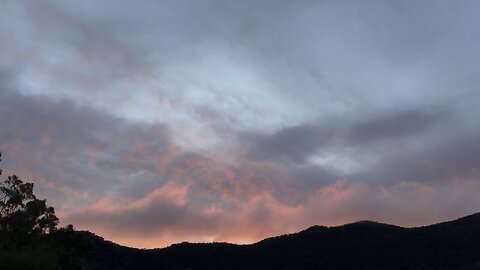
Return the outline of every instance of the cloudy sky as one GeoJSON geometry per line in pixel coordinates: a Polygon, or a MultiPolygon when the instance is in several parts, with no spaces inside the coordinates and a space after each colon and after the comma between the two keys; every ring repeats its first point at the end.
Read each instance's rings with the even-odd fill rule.
{"type": "Polygon", "coordinates": [[[34,182],[37,195],[45,198],[55,207],[63,225],[70,223],[124,245],[139,247],[162,247],[180,241],[251,243],[269,236],[298,231],[315,224],[334,225],[366,219],[406,226],[416,226],[447,220],[480,211],[480,34],[480,1],[290,1],[284,0],[246,1],[194,0],[132,1],[88,1],[0,0],[0,149],[3,153],[2,167],[9,174],[16,173],[24,180],[34,182]]]}

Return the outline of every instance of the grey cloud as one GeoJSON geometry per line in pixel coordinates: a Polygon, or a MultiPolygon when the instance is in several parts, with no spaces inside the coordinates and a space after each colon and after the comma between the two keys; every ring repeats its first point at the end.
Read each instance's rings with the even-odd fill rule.
{"type": "Polygon", "coordinates": [[[402,139],[411,135],[417,135],[427,130],[447,116],[445,112],[433,109],[421,108],[423,109],[411,110],[407,110],[399,112],[386,112],[390,115],[385,115],[375,116],[375,118],[354,124],[347,139],[348,143],[358,144],[371,143],[376,143],[388,140],[402,139]]]}
{"type": "Polygon", "coordinates": [[[68,216],[69,221],[73,222],[82,226],[92,226],[108,228],[111,233],[122,235],[134,235],[153,236],[161,234],[166,234],[170,231],[183,232],[195,231],[200,232],[212,232],[219,224],[218,218],[205,216],[197,212],[187,205],[177,205],[163,198],[157,198],[152,203],[140,208],[129,208],[125,204],[121,212],[114,212],[91,209],[84,211],[77,211],[68,216]]]}
{"type": "Polygon", "coordinates": [[[438,126],[450,122],[448,109],[445,105],[428,108],[407,109],[402,111],[384,111],[370,112],[369,118],[359,119],[336,118],[325,121],[308,123],[296,126],[288,126],[280,129],[274,133],[270,134],[254,132],[240,134],[240,140],[248,148],[247,152],[250,156],[255,158],[295,164],[304,164],[309,157],[318,153],[338,150],[344,148],[355,148],[370,151],[366,148],[378,145],[384,145],[396,140],[414,140],[419,137],[423,137],[438,126]]]}
{"type": "MultiPolygon", "coordinates": [[[[201,1],[114,1],[115,9],[109,1],[39,1],[4,1],[0,10],[0,66],[8,72],[0,72],[0,146],[5,153],[4,163],[9,169],[34,172],[33,179],[45,179],[45,185],[37,185],[60,205],[69,196],[57,191],[64,187],[78,192],[78,202],[84,204],[104,195],[138,199],[168,181],[192,185],[191,199],[202,207],[221,200],[225,209],[236,210],[249,196],[267,191],[286,204],[303,203],[302,195],[338,180],[390,185],[409,180],[440,185],[455,179],[479,178],[478,75],[480,70],[478,1],[424,1],[412,3],[405,1],[201,1]],[[227,143],[212,146],[212,151],[231,154],[231,166],[202,154],[175,147],[185,126],[197,137],[198,125],[227,143]],[[121,118],[132,111],[138,119],[150,114],[161,120],[172,118],[168,124],[145,124],[121,118]],[[248,159],[229,148],[230,143],[245,153],[248,159]],[[235,202],[224,203],[225,196],[235,202]]],[[[186,224],[198,218],[206,228],[216,222],[197,216],[196,212],[161,200],[145,210],[132,210],[125,215],[97,216],[84,214],[85,219],[107,223],[109,219],[133,226],[154,226],[138,221],[143,218],[154,224],[172,226],[163,216],[173,221],[186,224]]],[[[376,209],[371,204],[362,208],[376,209]]]]}
{"type": "Polygon", "coordinates": [[[224,207],[239,207],[236,203],[222,203],[222,197],[228,194],[237,201],[248,197],[264,190],[278,190],[277,197],[283,197],[281,187],[284,183],[278,178],[274,178],[274,172],[266,168],[249,165],[250,161],[239,164],[228,165],[200,153],[190,152],[177,147],[174,142],[169,127],[162,124],[145,124],[126,121],[112,116],[104,112],[63,100],[56,102],[41,96],[25,96],[13,91],[5,91],[0,94],[0,120],[2,124],[0,131],[0,148],[4,153],[4,165],[7,172],[14,172],[37,183],[41,194],[47,197],[55,204],[63,205],[68,209],[73,204],[78,207],[106,195],[114,197],[133,199],[141,198],[154,189],[171,182],[183,185],[190,185],[192,189],[191,198],[199,206],[207,206],[217,202],[224,207]]]}
{"type": "Polygon", "coordinates": [[[297,164],[305,162],[308,157],[316,152],[318,148],[328,144],[332,137],[331,131],[326,128],[316,127],[312,125],[306,124],[304,125],[294,126],[283,128],[273,134],[250,133],[246,133],[241,136],[243,141],[248,148],[247,152],[251,156],[258,159],[264,159],[297,164]]]}
{"type": "Polygon", "coordinates": [[[378,111],[371,113],[369,118],[357,119],[332,119],[320,129],[321,124],[313,123],[284,128],[272,134],[256,133],[245,134],[241,138],[249,156],[257,159],[270,161],[282,166],[286,174],[290,175],[292,183],[298,190],[315,188],[319,188],[340,179],[351,181],[392,184],[404,181],[413,181],[431,183],[448,181],[459,178],[469,179],[478,177],[478,150],[475,143],[479,129],[473,126],[479,121],[470,117],[478,113],[474,106],[477,95],[472,94],[445,104],[428,107],[406,109],[401,111],[378,111]],[[315,157],[338,157],[336,163],[312,163],[310,158],[315,157]],[[342,162],[350,162],[362,164],[362,168],[342,172],[342,162]]]}
{"type": "Polygon", "coordinates": [[[398,155],[389,155],[386,153],[383,161],[378,166],[363,174],[353,176],[365,181],[369,181],[373,183],[381,183],[389,185],[404,181],[413,181],[431,184],[441,184],[450,181],[458,180],[462,181],[465,180],[480,179],[480,147],[478,143],[480,139],[480,134],[456,138],[449,142],[438,146],[416,152],[402,152],[398,155]]]}
{"type": "Polygon", "coordinates": [[[52,101],[43,97],[26,97],[12,91],[5,91],[0,94],[0,117],[2,125],[0,132],[0,145],[5,155],[5,165],[9,171],[27,170],[35,176],[50,182],[59,187],[73,188],[77,191],[91,192],[98,195],[104,192],[128,192],[132,194],[142,195],[153,186],[161,184],[162,180],[156,173],[156,159],[167,154],[172,145],[167,127],[160,124],[149,125],[130,123],[88,107],[81,107],[70,101],[52,101]],[[131,176],[142,172],[142,177],[129,184],[127,180],[134,181],[131,176]],[[136,189],[145,185],[141,194],[136,189]]]}
{"type": "MultiPolygon", "coordinates": [[[[78,88],[72,91],[89,90],[102,100],[107,98],[99,92],[108,92],[112,80],[127,80],[149,73],[163,83],[167,82],[171,66],[201,68],[195,65],[209,65],[208,59],[215,55],[236,63],[240,60],[257,78],[271,85],[262,91],[271,91],[294,104],[289,110],[296,114],[303,114],[304,121],[319,118],[329,118],[343,114],[353,118],[368,105],[387,109],[398,102],[412,103],[416,106],[428,105],[436,99],[447,100],[452,96],[452,81],[462,80],[478,70],[473,52],[479,42],[472,28],[478,18],[471,11],[478,5],[474,2],[452,3],[448,1],[426,1],[414,5],[389,1],[368,1],[364,3],[327,1],[264,1],[260,3],[248,1],[225,3],[218,1],[205,1],[200,4],[193,1],[180,1],[146,2],[134,5],[127,1],[118,1],[116,10],[108,8],[107,2],[100,4],[86,1],[81,3],[61,3],[43,0],[36,8],[29,8],[43,34],[37,38],[61,53],[60,44],[66,42],[75,47],[78,53],[88,55],[93,62],[76,68],[72,65],[56,69],[64,80],[71,78],[75,81],[68,86],[78,88]]],[[[201,91],[222,91],[210,82],[199,81],[180,71],[183,82],[208,86],[201,91]]],[[[163,86],[150,91],[158,95],[174,96],[185,90],[177,86],[174,91],[163,86]]],[[[220,119],[226,124],[239,122],[230,120],[242,116],[222,108],[219,112],[231,116],[220,119]]],[[[118,102],[124,102],[130,94],[127,92],[115,97],[118,102]]],[[[209,104],[211,112],[220,109],[213,104],[209,104]]],[[[468,84],[455,92],[463,92],[468,84]]],[[[16,40],[19,45],[26,41],[16,40]]],[[[214,83],[222,78],[215,78],[214,83]]]]}
{"type": "Polygon", "coordinates": [[[342,178],[345,176],[331,169],[316,165],[305,165],[300,167],[295,167],[289,168],[286,174],[289,174],[294,181],[290,184],[297,190],[303,192],[307,192],[310,190],[315,190],[333,183],[336,181],[344,179],[342,178]]]}

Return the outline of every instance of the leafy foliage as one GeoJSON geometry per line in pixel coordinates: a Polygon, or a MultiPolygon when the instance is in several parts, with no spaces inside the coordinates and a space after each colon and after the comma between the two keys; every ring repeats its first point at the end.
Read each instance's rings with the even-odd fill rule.
{"type": "MultiPolygon", "coordinates": [[[[24,183],[16,174],[8,177],[0,185],[0,231],[22,233],[51,233],[55,231],[59,221],[55,214],[54,208],[46,205],[46,200],[37,199],[33,192],[34,183],[24,183]]],[[[4,172],[0,169],[0,175],[4,172]]]]}
{"type": "MultiPolygon", "coordinates": [[[[33,183],[24,183],[18,176],[12,175],[0,183],[0,269],[63,269],[80,269],[81,261],[87,248],[86,243],[81,235],[75,234],[73,225],[69,224],[64,228],[57,229],[58,221],[53,207],[47,205],[45,200],[38,199],[33,193],[33,183]]],[[[0,169],[0,175],[4,172],[0,169]]]]}

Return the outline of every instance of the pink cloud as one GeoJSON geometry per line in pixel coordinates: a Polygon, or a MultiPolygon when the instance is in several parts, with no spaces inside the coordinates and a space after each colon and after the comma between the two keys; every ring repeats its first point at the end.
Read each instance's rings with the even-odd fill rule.
{"type": "Polygon", "coordinates": [[[403,182],[389,187],[339,181],[319,189],[307,193],[304,203],[292,205],[282,202],[272,195],[271,191],[265,190],[241,199],[230,198],[205,207],[197,207],[193,186],[186,185],[180,186],[170,183],[149,193],[145,197],[135,201],[124,202],[109,198],[104,198],[84,209],[64,218],[75,220],[82,228],[91,230],[109,239],[122,244],[139,247],[155,247],[166,246],[176,242],[189,241],[205,242],[212,241],[243,243],[251,243],[271,236],[299,231],[315,224],[332,226],[366,219],[406,226],[418,226],[446,220],[458,217],[458,213],[467,214],[476,211],[471,205],[480,203],[477,195],[480,190],[480,184],[473,180],[458,180],[444,185],[430,186],[413,182],[403,182]],[[136,225],[153,221],[147,216],[160,214],[157,226],[149,226],[150,230],[139,234],[136,225]],[[146,220],[131,220],[122,224],[122,217],[130,215],[140,219],[145,216],[146,220]],[[164,219],[173,214],[175,223],[164,219]],[[169,212],[164,217],[161,212],[169,212]],[[107,215],[105,219],[98,218],[107,215]]]}

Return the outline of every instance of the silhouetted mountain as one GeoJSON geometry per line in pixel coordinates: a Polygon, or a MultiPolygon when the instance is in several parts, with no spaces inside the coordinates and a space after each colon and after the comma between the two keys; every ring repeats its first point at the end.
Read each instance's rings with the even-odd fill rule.
{"type": "MultiPolygon", "coordinates": [[[[42,256],[52,257],[48,261],[38,264],[36,269],[194,269],[412,269],[480,269],[480,214],[475,214],[457,220],[418,228],[406,228],[369,221],[362,221],[336,227],[314,226],[298,233],[269,238],[250,245],[239,245],[224,243],[179,243],[166,248],[149,250],[124,247],[108,241],[89,232],[61,232],[51,235],[45,235],[29,244],[11,249],[0,249],[0,269],[20,269],[11,267],[16,262],[4,263],[5,259],[13,256],[22,260],[31,257],[34,261],[42,256]]],[[[26,266],[22,269],[33,269],[26,266]]]]}
{"type": "Polygon", "coordinates": [[[87,232],[79,232],[91,247],[85,257],[84,269],[286,269],[480,269],[480,214],[475,214],[454,221],[416,228],[407,228],[367,221],[363,221],[335,227],[314,226],[298,233],[269,238],[251,245],[238,245],[223,243],[198,244],[188,243],[175,244],[167,248],[148,250],[135,249],[120,246],[87,232]]]}

